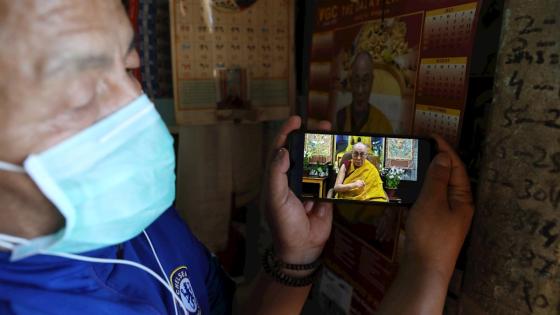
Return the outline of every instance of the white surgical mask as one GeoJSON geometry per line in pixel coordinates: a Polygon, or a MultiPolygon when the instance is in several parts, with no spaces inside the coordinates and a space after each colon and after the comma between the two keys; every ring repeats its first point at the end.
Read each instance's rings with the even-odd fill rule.
{"type": "Polygon", "coordinates": [[[44,251],[68,253],[78,253],[93,250],[123,242],[136,236],[162,214],[173,202],[175,195],[174,155],[173,140],[160,116],[147,96],[142,95],[126,106],[73,136],[39,154],[32,154],[25,159],[23,167],[6,163],[0,164],[0,170],[26,172],[43,193],[56,207],[65,218],[65,227],[51,235],[36,238],[25,244],[19,244],[13,248],[11,259],[15,260],[44,251]]]}

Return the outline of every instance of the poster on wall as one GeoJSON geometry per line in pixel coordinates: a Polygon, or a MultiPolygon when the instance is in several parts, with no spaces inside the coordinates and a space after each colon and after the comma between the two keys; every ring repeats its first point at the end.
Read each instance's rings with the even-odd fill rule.
{"type": "MultiPolygon", "coordinates": [[[[320,120],[329,120],[336,131],[422,136],[438,133],[454,146],[459,144],[467,97],[469,71],[480,2],[475,0],[315,0],[308,3],[303,72],[304,98],[306,103],[302,110],[309,126],[320,120]]],[[[321,279],[329,283],[344,283],[353,298],[343,304],[320,300],[333,295],[320,285],[318,295],[325,314],[373,314],[395,275],[406,232],[400,219],[406,216],[406,207],[358,206],[338,205],[335,209],[335,226],[326,250],[325,265],[329,271],[321,279]]],[[[393,141],[382,144],[385,158],[381,169],[402,169],[401,186],[416,178],[413,164],[415,151],[407,141],[393,141]]],[[[357,142],[367,143],[370,155],[381,155],[380,146],[366,139],[348,139],[333,149],[335,156],[350,151],[357,142]]]]}
{"type": "Polygon", "coordinates": [[[281,119],[286,118],[294,99],[293,43],[294,11],[294,0],[211,0],[207,1],[193,0],[172,0],[170,4],[172,43],[174,95],[176,117],[178,125],[215,123],[221,120],[246,119],[257,121],[281,119]]]}
{"type": "Polygon", "coordinates": [[[329,119],[337,130],[352,132],[373,132],[391,134],[424,136],[434,132],[442,134],[450,143],[457,144],[460,133],[461,122],[465,107],[469,60],[472,50],[478,2],[461,0],[435,1],[422,1],[402,0],[398,1],[364,0],[332,1],[315,1],[312,7],[313,23],[308,37],[307,74],[307,116],[309,120],[329,119]]]}

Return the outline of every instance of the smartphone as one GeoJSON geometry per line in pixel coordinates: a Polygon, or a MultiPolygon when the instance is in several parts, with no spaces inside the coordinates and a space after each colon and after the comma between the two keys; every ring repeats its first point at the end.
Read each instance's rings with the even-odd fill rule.
{"type": "Polygon", "coordinates": [[[415,202],[421,189],[429,164],[436,152],[436,145],[434,139],[363,133],[349,133],[318,131],[296,131],[290,134],[289,143],[290,159],[289,184],[294,193],[302,199],[328,200],[334,202],[370,203],[388,205],[409,205],[415,202]]]}

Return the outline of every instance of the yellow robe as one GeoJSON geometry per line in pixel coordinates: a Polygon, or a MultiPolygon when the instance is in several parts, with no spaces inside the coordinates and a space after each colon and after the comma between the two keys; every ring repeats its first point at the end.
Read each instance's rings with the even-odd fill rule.
{"type": "Polygon", "coordinates": [[[343,184],[348,184],[358,180],[364,181],[365,185],[363,187],[344,192],[339,192],[336,197],[340,199],[354,200],[371,201],[388,202],[387,198],[383,189],[383,183],[378,172],[376,167],[372,163],[365,159],[363,166],[356,168],[354,167],[353,163],[350,163],[349,171],[348,169],[345,180],[344,178],[343,184]]]}
{"type": "MultiPolygon", "coordinates": [[[[360,204],[340,204],[336,206],[339,214],[351,223],[361,223],[372,224],[383,216],[384,210],[386,206],[382,205],[360,204]]],[[[393,134],[393,129],[387,117],[378,109],[373,104],[370,108],[367,123],[361,128],[360,132],[380,133],[393,134]]],[[[345,118],[343,122],[338,122],[339,129],[342,124],[342,129],[338,130],[349,132],[352,130],[351,125],[351,106],[349,105],[342,109],[345,113],[345,118]]],[[[383,193],[384,200],[374,200],[379,202],[387,201],[385,198],[385,194],[383,193]]],[[[348,148],[347,152],[352,148],[348,148]]],[[[383,189],[381,185],[379,189],[383,189]]]]}
{"type": "MultiPolygon", "coordinates": [[[[393,129],[388,119],[380,110],[373,106],[370,106],[368,118],[366,124],[361,128],[360,132],[385,133],[389,134],[393,133],[393,129]]],[[[352,131],[351,122],[351,107],[347,106],[344,110],[346,111],[344,126],[344,131],[352,131]]]]}

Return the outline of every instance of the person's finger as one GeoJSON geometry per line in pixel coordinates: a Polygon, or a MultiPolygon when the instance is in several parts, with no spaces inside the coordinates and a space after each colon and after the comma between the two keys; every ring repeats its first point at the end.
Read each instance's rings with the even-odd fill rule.
{"type": "Polygon", "coordinates": [[[288,118],[288,119],[282,126],[274,142],[274,149],[278,149],[284,146],[286,142],[287,138],[290,133],[291,132],[300,128],[301,124],[301,118],[298,116],[292,116],[288,118]]]}
{"type": "Polygon", "coordinates": [[[286,173],[289,168],[289,162],[288,151],[283,148],[279,148],[274,156],[270,165],[269,174],[269,197],[271,202],[281,205],[285,203],[289,193],[288,180],[286,173]]]}
{"type": "Polygon", "coordinates": [[[332,126],[330,122],[328,121],[323,120],[319,122],[318,126],[317,126],[319,130],[331,130],[332,126]]]}
{"type": "Polygon", "coordinates": [[[438,148],[438,153],[447,153],[451,160],[451,166],[453,175],[450,180],[450,185],[460,187],[466,186],[470,186],[469,179],[466,170],[462,161],[453,148],[440,136],[436,134],[433,134],[432,137],[436,140],[438,148]]]}
{"type": "Polygon", "coordinates": [[[331,123],[328,121],[324,120],[308,119],[305,123],[305,128],[308,130],[331,130],[331,123]]]}
{"type": "Polygon", "coordinates": [[[451,173],[449,183],[449,189],[448,194],[450,206],[454,209],[459,209],[457,208],[465,209],[472,208],[473,201],[472,200],[472,195],[470,187],[470,181],[464,164],[456,153],[446,141],[440,135],[431,135],[437,141],[438,147],[438,151],[448,153],[451,159],[451,173]]]}
{"type": "Polygon", "coordinates": [[[318,214],[320,217],[324,217],[331,208],[332,211],[332,203],[326,202],[319,202],[318,205],[318,214]]]}
{"type": "MultiPolygon", "coordinates": [[[[449,180],[451,175],[451,159],[447,153],[443,152],[444,153],[438,153],[431,163],[427,171],[425,179],[419,196],[418,201],[424,203],[431,203],[433,202],[438,203],[447,202],[447,196],[449,180]]],[[[428,209],[437,208],[435,207],[422,207],[428,209]]]]}
{"type": "Polygon", "coordinates": [[[326,230],[330,230],[332,222],[333,211],[333,207],[332,203],[328,202],[319,202],[314,204],[315,205],[309,217],[310,223],[315,226],[315,228],[321,229],[324,231],[320,231],[325,235],[329,235],[326,230]]]}

